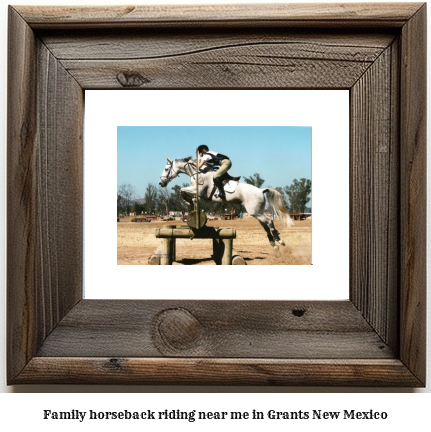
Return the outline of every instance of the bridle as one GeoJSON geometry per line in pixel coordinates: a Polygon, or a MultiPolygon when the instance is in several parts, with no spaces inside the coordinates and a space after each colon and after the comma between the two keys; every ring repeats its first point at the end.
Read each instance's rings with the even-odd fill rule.
{"type": "Polygon", "coordinates": [[[170,163],[170,168],[166,176],[164,175],[161,176],[161,179],[166,179],[167,184],[168,183],[175,177],[176,177],[176,172],[173,173],[175,174],[174,176],[170,176],[171,172],[173,168],[173,162],[170,163]]]}
{"type": "Polygon", "coordinates": [[[166,179],[167,184],[168,183],[180,173],[184,173],[183,172],[188,175],[189,175],[186,168],[187,165],[192,165],[189,161],[185,162],[185,163],[181,171],[181,168],[175,171],[176,170],[173,170],[174,161],[171,161],[170,163],[170,167],[167,173],[167,175],[163,175],[159,178],[164,179],[166,179]]]}

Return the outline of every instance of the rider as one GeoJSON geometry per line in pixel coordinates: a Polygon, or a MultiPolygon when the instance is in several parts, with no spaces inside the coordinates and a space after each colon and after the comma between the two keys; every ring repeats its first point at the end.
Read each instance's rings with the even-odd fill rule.
{"type": "MultiPolygon", "coordinates": [[[[227,172],[231,168],[232,164],[229,158],[223,154],[212,151],[209,151],[208,146],[204,145],[200,145],[198,148],[198,152],[200,157],[199,170],[203,165],[207,165],[208,167],[217,166],[221,166],[215,173],[213,177],[215,184],[219,190],[219,196],[222,200],[226,200],[226,195],[222,183],[221,176],[227,172]]],[[[196,167],[196,162],[192,161],[196,167]]]]}

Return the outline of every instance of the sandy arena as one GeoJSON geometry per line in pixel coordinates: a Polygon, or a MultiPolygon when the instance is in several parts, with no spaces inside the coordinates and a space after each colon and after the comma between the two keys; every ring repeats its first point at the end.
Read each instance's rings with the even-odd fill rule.
{"type": "MultiPolygon", "coordinates": [[[[296,221],[294,227],[286,228],[283,222],[276,219],[275,225],[286,245],[279,247],[278,252],[271,247],[264,230],[260,224],[255,218],[245,215],[243,221],[237,219],[224,221],[220,220],[208,221],[206,226],[236,228],[237,236],[232,243],[236,252],[243,257],[247,265],[311,265],[311,219],[296,221]]],[[[178,219],[174,221],[130,222],[131,217],[121,218],[117,225],[117,265],[148,265],[148,260],[160,244],[162,240],[155,237],[155,229],[167,224],[171,224],[179,226],[187,224],[178,219]]],[[[215,265],[212,256],[212,239],[176,239],[177,253],[176,262],[185,265],[215,265]]]]}

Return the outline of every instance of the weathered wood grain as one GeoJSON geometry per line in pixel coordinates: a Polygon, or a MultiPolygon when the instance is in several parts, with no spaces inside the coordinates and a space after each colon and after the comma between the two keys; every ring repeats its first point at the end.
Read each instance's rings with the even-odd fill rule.
{"type": "Polygon", "coordinates": [[[108,383],[113,384],[158,384],[217,385],[261,385],[272,386],[276,385],[301,386],[342,386],[351,387],[354,382],[357,386],[371,387],[416,387],[421,385],[400,360],[300,360],[278,359],[277,361],[253,358],[249,359],[153,358],[99,358],[95,357],[70,359],[64,358],[49,359],[38,357],[34,357],[18,379],[18,383],[71,384],[83,383],[88,384],[108,383]]]}
{"type": "Polygon", "coordinates": [[[421,3],[378,3],[336,4],[290,3],[292,4],[220,5],[145,6],[93,7],[51,7],[41,8],[29,6],[19,7],[20,14],[34,29],[52,29],[70,27],[77,28],[150,27],[194,27],[198,21],[200,27],[213,25],[219,28],[232,26],[253,27],[290,26],[305,27],[346,27],[350,28],[355,26],[380,28],[385,27],[401,27],[417,10],[421,3]]]}
{"type": "Polygon", "coordinates": [[[309,33],[248,31],[243,34],[237,32],[223,33],[188,31],[187,32],[163,33],[155,37],[153,33],[142,32],[131,35],[117,34],[104,41],[99,34],[67,36],[62,41],[49,35],[41,38],[50,50],[58,56],[64,66],[85,89],[112,88],[216,88],[254,87],[261,88],[287,87],[292,89],[307,88],[312,81],[315,88],[351,88],[393,40],[395,36],[394,31],[368,35],[347,33],[335,36],[329,32],[321,34],[309,33]]]}
{"type": "Polygon", "coordinates": [[[45,337],[70,309],[82,297],[83,257],[83,116],[84,92],[74,79],[61,65],[45,46],[39,42],[37,55],[38,87],[38,124],[36,170],[37,201],[36,218],[37,239],[35,253],[37,264],[35,271],[35,288],[38,293],[38,309],[43,315],[45,337]]]}
{"type": "Polygon", "coordinates": [[[189,55],[203,52],[245,46],[254,46],[262,51],[261,56],[265,56],[267,46],[278,44],[283,45],[280,49],[280,56],[287,58],[285,45],[293,45],[288,51],[295,58],[312,58],[324,60],[355,61],[375,61],[378,55],[389,46],[396,36],[396,30],[390,29],[376,33],[370,32],[361,33],[347,30],[337,32],[320,30],[319,32],[294,29],[279,29],[271,31],[252,29],[238,31],[232,30],[218,32],[196,28],[192,30],[162,31],[155,32],[142,30],[112,31],[107,34],[103,31],[94,31],[65,32],[60,36],[49,31],[39,33],[41,40],[58,60],[137,60],[189,55]]]}
{"type": "Polygon", "coordinates": [[[401,106],[401,136],[400,175],[401,179],[400,200],[401,233],[400,240],[400,295],[401,299],[400,354],[401,358],[418,378],[424,381],[426,368],[425,356],[420,354],[426,342],[426,221],[426,124],[427,120],[425,84],[426,80],[426,4],[422,7],[403,28],[401,40],[401,61],[402,67],[400,108],[401,106]]]}
{"type": "Polygon", "coordinates": [[[17,374],[33,356],[48,334],[82,296],[82,204],[83,182],[82,174],[83,92],[77,83],[33,35],[31,28],[10,8],[9,49],[9,82],[8,115],[11,120],[8,129],[8,344],[8,371],[12,376],[17,374]]]}
{"type": "Polygon", "coordinates": [[[98,61],[63,60],[64,66],[85,89],[97,89],[110,88],[114,89],[135,88],[147,89],[164,88],[236,88],[240,87],[253,88],[277,88],[302,89],[308,88],[310,82],[315,83],[317,89],[332,89],[339,85],[339,88],[348,89],[354,84],[372,63],[371,61],[360,62],[356,61],[318,60],[312,57],[308,59],[297,58],[286,49],[277,45],[257,48],[250,47],[228,48],[218,50],[216,54],[208,52],[166,59],[98,61]],[[126,81],[121,77],[129,77],[126,81]]]}
{"type": "Polygon", "coordinates": [[[348,301],[340,302],[315,302],[185,301],[106,301],[84,300],[71,311],[48,337],[39,351],[38,356],[59,357],[116,356],[139,357],[164,355],[186,357],[275,358],[391,358],[394,354],[363,318],[362,314],[348,301]],[[200,340],[189,348],[175,349],[164,343],[154,326],[161,311],[176,311],[186,311],[200,323],[202,330],[200,340]]]}
{"type": "Polygon", "coordinates": [[[347,360],[327,359],[323,360],[255,359],[225,359],[217,358],[211,359],[191,358],[98,358],[94,357],[69,359],[61,358],[46,358],[34,357],[18,379],[16,383],[58,383],[75,384],[80,383],[93,384],[104,383],[115,384],[226,385],[261,385],[272,386],[276,385],[295,386],[344,386],[351,387],[353,383],[358,386],[379,387],[416,387],[421,385],[400,360],[347,360]]]}
{"type": "Polygon", "coordinates": [[[35,162],[36,156],[35,142],[36,138],[36,101],[35,38],[28,26],[14,10],[9,9],[8,49],[8,98],[7,159],[8,163],[7,176],[7,301],[8,333],[7,344],[8,366],[8,376],[15,376],[24,368],[26,364],[35,354],[37,341],[35,335],[36,296],[33,287],[34,282],[35,260],[34,252],[36,243],[35,215],[37,211],[35,162]]]}
{"type": "Polygon", "coordinates": [[[398,269],[397,262],[398,198],[397,194],[398,178],[396,170],[399,143],[392,125],[397,117],[399,106],[392,100],[396,93],[391,89],[396,84],[392,82],[392,72],[393,62],[399,61],[390,45],[373,64],[351,90],[351,144],[350,181],[351,185],[350,222],[351,249],[350,254],[350,297],[383,340],[388,341],[390,327],[396,327],[397,314],[395,304],[390,299],[393,286],[397,286],[398,269]]]}

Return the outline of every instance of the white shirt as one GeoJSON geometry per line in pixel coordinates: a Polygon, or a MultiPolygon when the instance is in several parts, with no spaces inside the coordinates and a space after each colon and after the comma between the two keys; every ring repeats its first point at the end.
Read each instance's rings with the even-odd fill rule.
{"type": "Polygon", "coordinates": [[[213,163],[209,164],[208,161],[212,160],[211,153],[213,156],[217,156],[218,152],[209,151],[205,153],[200,159],[202,162],[202,160],[206,161],[205,163],[209,165],[213,165],[213,163]]]}

